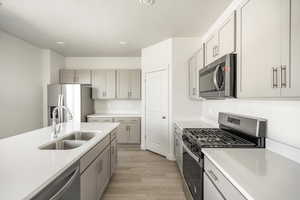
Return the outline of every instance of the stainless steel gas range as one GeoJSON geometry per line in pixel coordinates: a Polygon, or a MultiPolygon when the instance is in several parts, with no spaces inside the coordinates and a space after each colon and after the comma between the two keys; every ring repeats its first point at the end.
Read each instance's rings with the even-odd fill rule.
{"type": "Polygon", "coordinates": [[[187,199],[199,200],[203,200],[203,184],[204,162],[204,156],[200,149],[205,148],[265,148],[265,140],[267,123],[266,119],[234,114],[228,113],[219,113],[219,128],[185,128],[182,136],[183,142],[183,172],[186,188],[186,194],[189,194],[187,199]]]}

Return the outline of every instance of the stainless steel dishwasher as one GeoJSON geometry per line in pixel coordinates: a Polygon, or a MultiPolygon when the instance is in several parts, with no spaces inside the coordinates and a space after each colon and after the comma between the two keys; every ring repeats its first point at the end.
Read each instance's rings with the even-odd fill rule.
{"type": "Polygon", "coordinates": [[[80,172],[79,163],[77,162],[70,167],[59,176],[38,194],[33,198],[31,199],[34,200],[80,200],[80,172]]]}

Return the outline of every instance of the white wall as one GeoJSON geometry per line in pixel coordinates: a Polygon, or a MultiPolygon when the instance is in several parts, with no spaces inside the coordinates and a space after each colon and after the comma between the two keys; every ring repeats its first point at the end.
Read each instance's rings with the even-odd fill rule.
{"type": "Polygon", "coordinates": [[[172,73],[171,80],[172,78],[172,121],[185,120],[193,120],[198,119],[201,114],[201,101],[194,101],[189,98],[189,73],[188,60],[196,51],[200,49],[201,43],[201,38],[174,38],[173,40],[172,73]]]}
{"type": "Polygon", "coordinates": [[[65,57],[51,50],[45,49],[42,54],[43,62],[43,124],[44,126],[48,126],[48,117],[47,98],[47,88],[48,84],[60,83],[59,82],[59,70],[65,67],[65,57]]]}
{"type": "Polygon", "coordinates": [[[15,135],[27,131],[42,127],[42,111],[43,100],[42,83],[42,50],[24,41],[10,35],[4,32],[0,31],[0,108],[0,138],[15,135]]]}
{"type": "MultiPolygon", "coordinates": [[[[141,69],[141,57],[66,57],[65,62],[66,60],[66,68],[69,69],[141,69]]],[[[95,113],[141,113],[141,100],[95,100],[95,113]]]]}

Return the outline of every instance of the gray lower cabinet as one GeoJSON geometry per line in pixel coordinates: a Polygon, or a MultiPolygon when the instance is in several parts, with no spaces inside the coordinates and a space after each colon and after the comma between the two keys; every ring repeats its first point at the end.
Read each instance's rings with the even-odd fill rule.
{"type": "Polygon", "coordinates": [[[204,172],[204,200],[225,200],[222,195],[221,195],[217,189],[213,184],[206,174],[204,172]]]}
{"type": "Polygon", "coordinates": [[[119,122],[120,124],[118,131],[117,142],[120,144],[140,144],[141,142],[141,121],[139,117],[120,117],[116,118],[102,117],[88,117],[88,122],[119,122]]]}
{"type": "Polygon", "coordinates": [[[232,185],[232,184],[215,165],[205,156],[204,161],[204,168],[205,172],[204,179],[204,200],[221,200],[225,199],[232,200],[246,200],[246,199],[236,187],[232,185]]]}
{"type": "Polygon", "coordinates": [[[181,173],[183,173],[182,168],[182,138],[181,139],[182,132],[180,128],[178,128],[175,124],[174,133],[174,152],[177,165],[181,173]]]}
{"type": "Polygon", "coordinates": [[[80,178],[81,182],[81,200],[100,200],[108,184],[113,173],[116,169],[117,165],[118,152],[117,151],[117,129],[113,131],[80,159],[80,170],[81,174],[80,178]]]}
{"type": "Polygon", "coordinates": [[[114,118],[114,121],[120,123],[118,137],[118,143],[125,144],[140,144],[141,140],[140,122],[140,118],[114,118]]]}
{"type": "Polygon", "coordinates": [[[102,195],[106,187],[109,182],[111,176],[110,169],[110,148],[109,146],[105,148],[105,149],[92,163],[84,172],[81,176],[81,200],[99,200],[102,195]]]}
{"type": "Polygon", "coordinates": [[[117,143],[117,138],[115,138],[111,143],[111,171],[110,169],[111,173],[111,177],[113,175],[116,169],[118,161],[118,157],[117,150],[118,152],[117,143]]]}

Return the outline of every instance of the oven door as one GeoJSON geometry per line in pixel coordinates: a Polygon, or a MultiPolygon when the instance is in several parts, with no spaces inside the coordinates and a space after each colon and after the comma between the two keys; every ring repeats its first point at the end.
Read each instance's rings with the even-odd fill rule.
{"type": "Polygon", "coordinates": [[[194,200],[202,200],[203,198],[203,170],[204,172],[203,165],[203,160],[202,158],[198,158],[196,155],[191,152],[185,144],[183,144],[183,173],[185,181],[192,195],[193,199],[194,200]]]}

